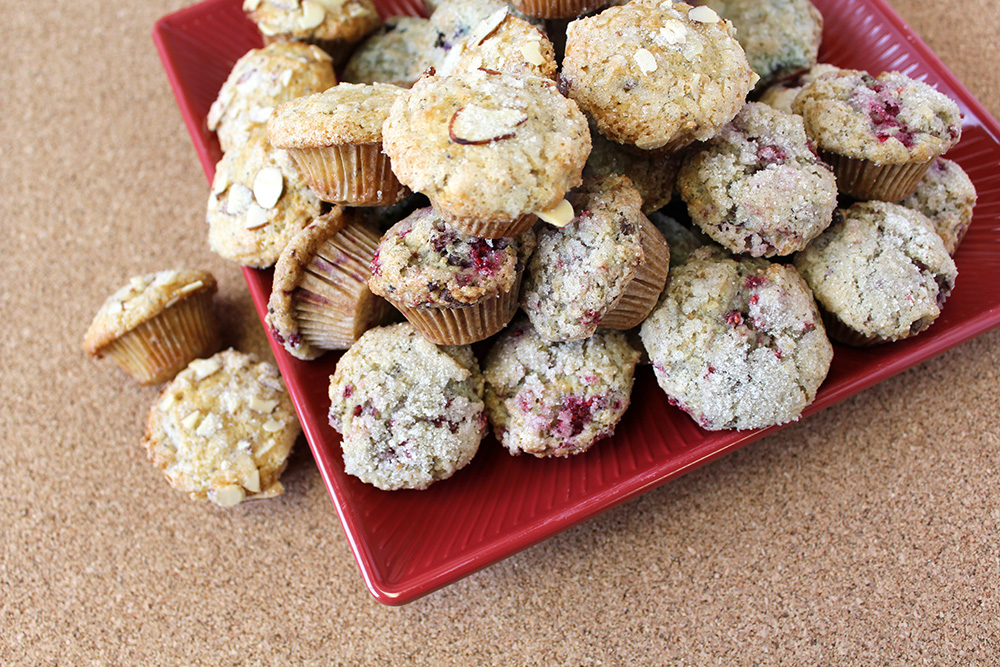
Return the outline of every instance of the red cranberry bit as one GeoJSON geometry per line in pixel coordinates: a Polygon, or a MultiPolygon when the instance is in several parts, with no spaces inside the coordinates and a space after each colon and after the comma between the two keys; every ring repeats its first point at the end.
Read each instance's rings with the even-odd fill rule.
{"type": "Polygon", "coordinates": [[[775,164],[780,164],[787,160],[788,157],[786,152],[782,147],[775,145],[760,145],[757,150],[757,159],[762,163],[766,165],[775,164]]]}
{"type": "Polygon", "coordinates": [[[353,395],[354,391],[354,385],[349,383],[344,386],[343,394],[343,398],[345,399],[349,398],[353,395]]]}
{"type": "Polygon", "coordinates": [[[582,325],[588,326],[600,324],[603,319],[603,315],[596,311],[588,309],[579,320],[582,325]]]}
{"type": "Polygon", "coordinates": [[[380,256],[380,249],[381,248],[377,247],[372,258],[370,262],[370,270],[373,275],[378,275],[381,269],[380,256]]]}
{"type": "Polygon", "coordinates": [[[451,433],[457,433],[459,427],[458,423],[444,418],[444,417],[439,416],[434,418],[431,422],[432,425],[437,428],[440,428],[446,425],[451,433]]]}
{"type": "Polygon", "coordinates": [[[815,323],[811,322],[805,322],[803,326],[803,332],[807,332],[811,331],[815,329],[815,323]]]}
{"type": "Polygon", "coordinates": [[[491,275],[497,272],[502,264],[503,254],[503,248],[505,244],[497,243],[492,239],[476,239],[470,245],[470,254],[473,265],[477,272],[484,274],[491,275]]]}
{"type": "Polygon", "coordinates": [[[744,281],[744,287],[749,290],[757,288],[767,283],[767,278],[757,274],[753,274],[746,277],[744,281]]]}
{"type": "Polygon", "coordinates": [[[731,326],[736,327],[740,325],[744,322],[743,314],[738,311],[732,311],[727,313],[725,318],[727,323],[731,326]]]}
{"type": "Polygon", "coordinates": [[[358,417],[362,414],[363,410],[362,406],[359,404],[354,407],[353,412],[353,416],[358,417]]]}
{"type": "Polygon", "coordinates": [[[752,305],[756,305],[759,301],[759,295],[757,294],[752,294],[749,299],[749,303],[752,305]]]}
{"type": "Polygon", "coordinates": [[[594,403],[594,397],[585,399],[575,396],[568,396],[564,402],[564,406],[558,417],[558,430],[564,433],[568,432],[568,437],[574,437],[580,434],[583,430],[592,420],[592,407],[594,403]]]}
{"type": "Polygon", "coordinates": [[[272,335],[279,344],[284,345],[285,341],[284,337],[280,334],[274,324],[270,322],[269,329],[272,335]]]}

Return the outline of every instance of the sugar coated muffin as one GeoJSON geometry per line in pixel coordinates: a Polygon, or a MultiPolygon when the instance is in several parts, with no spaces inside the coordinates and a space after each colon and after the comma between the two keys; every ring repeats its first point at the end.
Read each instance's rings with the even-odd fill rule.
{"type": "Polygon", "coordinates": [[[421,335],[408,322],[369,330],[339,359],[329,387],[331,425],[344,436],[341,443],[346,472],[383,490],[423,489],[436,481],[447,478],[470,462],[476,453],[486,428],[482,376],[469,346],[436,346],[421,335]]]}
{"type": "Polygon", "coordinates": [[[309,42],[317,45],[329,53],[339,65],[349,57],[351,47],[379,28],[381,21],[377,8],[373,0],[244,0],[243,8],[249,19],[256,24],[266,43],[289,41],[309,42]]]}
{"type": "Polygon", "coordinates": [[[389,17],[377,32],[367,38],[352,54],[343,71],[343,80],[352,83],[387,83],[409,88],[429,67],[439,67],[446,53],[444,49],[434,48],[440,34],[432,23],[426,18],[406,16],[389,17]]]}
{"type": "Polygon", "coordinates": [[[249,51],[237,61],[210,108],[207,117],[207,129],[217,132],[221,148],[225,152],[247,143],[251,134],[263,128],[277,104],[300,96],[324,90],[337,83],[330,57],[318,47],[302,43],[292,42],[274,44],[249,51]]]}
{"type": "Polygon", "coordinates": [[[634,0],[626,5],[611,7],[594,16],[578,19],[568,25],[566,47],[561,76],[561,88],[590,115],[604,135],[619,143],[632,145],[645,150],[674,150],[696,140],[708,139],[737,114],[758,77],[750,68],[730,22],[723,20],[709,7],[692,8],[683,2],[674,3],[664,0],[634,0]]]}
{"type": "Polygon", "coordinates": [[[913,194],[898,203],[910,208],[919,211],[929,218],[944,242],[946,250],[953,256],[964,237],[972,220],[973,211],[977,198],[977,192],[971,180],[958,163],[944,158],[938,158],[923,177],[913,194]]]}
{"type": "Polygon", "coordinates": [[[216,280],[210,272],[200,270],[182,269],[164,271],[134,277],[105,301],[94,318],[84,338],[83,349],[95,359],[109,357],[139,383],[147,385],[167,381],[194,359],[215,353],[221,343],[214,310],[213,297],[217,290],[216,280]]]}
{"type": "Polygon", "coordinates": [[[379,206],[397,203],[409,194],[393,173],[389,159],[382,151],[382,125],[394,101],[406,89],[388,84],[358,84],[342,83],[325,91],[288,101],[277,108],[267,125],[270,142],[277,149],[286,149],[314,194],[324,201],[353,206],[379,206]]]}
{"type": "Polygon", "coordinates": [[[436,209],[446,220],[470,234],[493,238],[518,235],[533,225],[535,213],[550,211],[561,202],[566,192],[580,183],[583,167],[591,147],[587,122],[576,104],[560,95],[553,81],[537,77],[523,77],[480,69],[447,77],[430,76],[417,81],[407,95],[398,97],[383,127],[383,146],[401,183],[427,195],[436,209]]]}
{"type": "Polygon", "coordinates": [[[849,344],[864,345],[897,340],[915,335],[929,326],[937,317],[956,280],[958,270],[932,224],[923,214],[900,205],[876,201],[856,203],[847,209],[837,209],[832,226],[795,257],[795,265],[809,284],[820,304],[830,316],[829,330],[832,338],[849,344]]]}
{"type": "Polygon", "coordinates": [[[494,70],[521,76],[539,76],[555,80],[557,66],[553,45],[542,30],[525,20],[511,14],[508,7],[504,6],[476,25],[468,35],[450,50],[438,69],[438,73],[443,76],[480,69],[494,70]]]}
{"type": "Polygon", "coordinates": [[[161,391],[149,414],[142,443],[154,465],[163,472],[171,486],[188,494],[193,499],[207,499],[222,507],[231,507],[246,499],[272,498],[283,492],[280,476],[286,466],[288,455],[301,429],[291,402],[278,371],[272,364],[258,361],[254,356],[228,349],[209,358],[195,360],[161,391]]]}
{"type": "Polygon", "coordinates": [[[247,143],[226,153],[216,166],[208,202],[206,218],[209,228],[209,242],[213,251],[225,258],[245,266],[263,268],[273,265],[290,239],[320,213],[320,200],[313,195],[286,152],[270,146],[266,134],[258,132],[247,143]]]}
{"type": "Polygon", "coordinates": [[[511,454],[527,453],[539,457],[566,456],[586,451],[597,441],[611,435],[628,407],[639,352],[630,345],[623,332],[602,330],[588,339],[570,342],[549,342],[540,336],[523,318],[510,326],[493,345],[484,362],[485,396],[490,421],[498,439],[511,454]]]}
{"type": "Polygon", "coordinates": [[[959,141],[961,134],[961,115],[955,102],[929,85],[898,72],[886,72],[875,77],[861,70],[840,70],[820,76],[803,87],[793,102],[792,110],[803,117],[807,134],[818,144],[821,157],[834,167],[840,191],[860,200],[873,199],[896,202],[910,195],[934,159],[943,154],[959,141]]]}
{"type": "Polygon", "coordinates": [[[822,16],[810,0],[697,0],[694,4],[708,6],[714,10],[722,17],[732,22],[736,30],[736,37],[744,50],[751,69],[761,77],[756,89],[762,89],[773,82],[810,68],[816,64],[823,26],[822,16]]]}
{"type": "Polygon", "coordinates": [[[601,178],[588,178],[580,189],[569,194],[576,216],[563,228],[544,226],[538,230],[538,247],[530,261],[521,303],[538,334],[551,341],[578,340],[593,335],[598,328],[628,329],[639,324],[653,307],[665,283],[669,266],[669,249],[661,234],[641,212],[641,198],[627,177],[615,175],[601,178]]]}
{"type": "Polygon", "coordinates": [[[678,175],[677,187],[693,221],[714,240],[735,253],[758,257],[790,254],[801,249],[828,226],[837,203],[837,184],[831,168],[819,159],[804,130],[801,117],[776,110],[762,103],[748,103],[739,114],[714,137],[686,157],[678,175]]]}
{"type": "Polygon", "coordinates": [[[798,419],[803,409],[812,402],[829,369],[833,352],[811,291],[794,268],[759,258],[733,258],[720,248],[704,247],[691,254],[685,263],[671,270],[671,280],[658,306],[640,328],[640,336],[653,365],[658,383],[670,400],[708,430],[761,428],[798,419]]]}
{"type": "Polygon", "coordinates": [[[591,129],[592,149],[585,166],[584,175],[606,176],[616,174],[627,176],[642,197],[642,210],[646,215],[663,207],[671,201],[675,192],[676,178],[684,155],[683,151],[669,154],[664,154],[654,151],[643,152],[639,154],[618,143],[610,141],[593,128],[591,129]]]}
{"type": "Polygon", "coordinates": [[[522,274],[528,257],[535,247],[535,234],[530,230],[516,238],[489,239],[471,236],[447,224],[432,207],[416,211],[389,229],[379,243],[371,262],[371,276],[368,283],[373,293],[385,297],[424,335],[435,343],[452,345],[476,342],[498,332],[510,321],[517,309],[522,274]]]}
{"type": "Polygon", "coordinates": [[[371,293],[367,285],[369,266],[379,239],[375,227],[337,205],[328,213],[317,218],[293,238],[282,252],[275,267],[266,321],[272,334],[290,354],[301,359],[314,359],[327,350],[347,349],[369,328],[390,321],[394,313],[385,300],[371,293]]]}

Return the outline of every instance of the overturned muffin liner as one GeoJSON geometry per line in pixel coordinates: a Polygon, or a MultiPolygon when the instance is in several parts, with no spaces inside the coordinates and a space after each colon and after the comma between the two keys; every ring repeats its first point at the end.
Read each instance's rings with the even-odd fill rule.
{"type": "Polygon", "coordinates": [[[555,19],[574,18],[585,13],[605,6],[609,0],[511,0],[510,4],[523,14],[536,18],[555,19]]]}
{"type": "Polygon", "coordinates": [[[331,238],[326,240],[304,268],[300,281],[292,297],[291,309],[303,340],[312,347],[323,350],[347,350],[367,329],[393,320],[393,311],[385,300],[369,291],[367,283],[370,272],[370,263],[380,238],[364,225],[349,223],[331,238]]]}
{"type": "Polygon", "coordinates": [[[614,308],[601,320],[600,327],[605,328],[623,330],[630,329],[642,323],[656,305],[665,286],[669,269],[669,247],[662,234],[645,216],[641,214],[640,221],[642,237],[643,263],[637,268],[635,276],[614,308]]]}
{"type": "Polygon", "coordinates": [[[488,221],[471,218],[457,218],[450,215],[443,209],[439,207],[433,198],[429,198],[433,207],[445,220],[448,225],[464,233],[481,238],[516,238],[531,229],[537,221],[537,216],[532,213],[524,215],[513,220],[500,222],[488,221]]]}
{"type": "Polygon", "coordinates": [[[913,193],[936,157],[923,162],[879,165],[867,160],[848,157],[820,149],[820,158],[832,166],[840,192],[859,200],[877,200],[889,202],[897,202],[907,197],[913,193]]]}
{"type": "Polygon", "coordinates": [[[511,321],[519,306],[519,297],[521,278],[521,271],[519,271],[513,287],[510,291],[488,298],[474,304],[452,307],[410,306],[392,303],[425,338],[438,345],[463,345],[483,340],[500,331],[511,321]]]}
{"type": "Polygon", "coordinates": [[[220,348],[221,342],[213,305],[213,292],[203,291],[187,297],[113,341],[100,351],[101,356],[109,357],[140,384],[147,385],[163,383],[171,379],[195,359],[212,355],[220,348]]]}
{"type": "Polygon", "coordinates": [[[287,149],[312,192],[323,201],[352,206],[387,206],[397,203],[410,194],[410,190],[400,183],[391,169],[390,160],[382,151],[381,141],[358,144],[345,144],[315,147],[295,147],[287,149]]]}

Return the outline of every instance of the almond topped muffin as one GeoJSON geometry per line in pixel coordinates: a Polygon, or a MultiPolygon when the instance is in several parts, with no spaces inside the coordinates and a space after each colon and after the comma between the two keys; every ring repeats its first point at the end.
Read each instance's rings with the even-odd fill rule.
{"type": "Polygon", "coordinates": [[[338,65],[346,61],[352,46],[376,30],[382,23],[375,3],[371,0],[244,0],[243,8],[249,19],[256,24],[266,43],[289,41],[309,42],[315,44],[330,54],[338,65]]]}

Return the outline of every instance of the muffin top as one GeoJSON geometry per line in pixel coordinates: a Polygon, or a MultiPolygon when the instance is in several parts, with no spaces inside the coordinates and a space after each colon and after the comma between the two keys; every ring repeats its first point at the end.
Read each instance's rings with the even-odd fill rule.
{"type": "Polygon", "coordinates": [[[790,254],[801,249],[830,224],[837,201],[837,183],[831,168],[820,160],[805,133],[801,117],[780,111],[761,103],[748,103],[739,114],[714,137],[686,157],[678,176],[677,185],[693,221],[717,242],[732,251],[758,257],[790,254]]]}
{"type": "Polygon", "coordinates": [[[295,40],[343,40],[347,42],[357,42],[378,28],[381,22],[376,6],[372,0],[244,0],[243,9],[265,37],[295,40]]]}
{"type": "Polygon", "coordinates": [[[320,213],[320,201],[311,192],[285,151],[271,147],[264,132],[257,132],[246,144],[226,153],[217,165],[208,201],[207,220],[209,227],[209,242],[212,250],[225,258],[243,265],[261,268],[273,265],[290,239],[320,213]]]}
{"type": "Polygon", "coordinates": [[[438,69],[438,73],[445,76],[460,72],[473,71],[482,68],[523,76],[538,76],[555,80],[557,66],[553,45],[542,30],[525,20],[511,14],[506,6],[499,9],[474,27],[467,36],[452,48],[438,69]]]}
{"type": "Polygon", "coordinates": [[[409,88],[428,67],[438,67],[447,53],[442,49],[434,48],[440,34],[428,19],[408,16],[397,16],[387,19],[378,31],[366,39],[352,54],[343,71],[343,80],[353,83],[387,83],[409,88]]]}
{"type": "Polygon", "coordinates": [[[538,246],[529,263],[521,304],[539,335],[553,341],[578,340],[593,335],[605,317],[620,301],[640,265],[645,261],[642,243],[641,198],[627,177],[615,175],[601,178],[588,178],[581,188],[571,193],[569,198],[576,215],[564,228],[545,226],[538,230],[538,246]]]}
{"type": "Polygon", "coordinates": [[[618,143],[634,145],[641,149],[675,149],[690,142],[710,138],[739,111],[758,76],[749,68],[743,49],[736,40],[732,24],[707,7],[692,8],[685,3],[666,0],[634,0],[626,5],[611,7],[595,15],[569,23],[560,87],[592,117],[603,134],[618,143]]]}
{"type": "Polygon", "coordinates": [[[535,236],[532,230],[517,238],[483,239],[466,234],[448,225],[433,208],[427,207],[416,211],[390,228],[382,237],[371,263],[370,287],[373,292],[401,304],[413,307],[425,306],[446,307],[472,304],[515,289],[525,263],[535,246],[535,236]]]}
{"type": "Polygon", "coordinates": [[[252,133],[264,127],[276,106],[290,99],[327,89],[337,83],[330,57],[318,47],[301,43],[291,42],[273,44],[249,51],[237,61],[208,112],[207,128],[217,132],[222,150],[226,152],[247,142],[252,133]]]}
{"type": "Polygon", "coordinates": [[[539,335],[526,320],[520,319],[503,332],[486,357],[483,371],[486,382],[485,398],[489,416],[498,439],[512,454],[527,453],[540,457],[572,455],[588,450],[597,440],[611,435],[629,405],[635,367],[640,356],[622,332],[603,330],[586,339],[572,342],[549,342],[539,335]]]}
{"type": "Polygon", "coordinates": [[[267,498],[281,494],[283,490],[279,477],[285,466],[287,457],[300,431],[300,426],[278,371],[272,364],[259,361],[253,356],[230,349],[220,352],[208,359],[195,360],[161,391],[148,416],[143,442],[150,459],[166,476],[171,485],[197,499],[208,499],[224,507],[232,506],[247,498],[267,498]]]}
{"type": "Polygon", "coordinates": [[[278,106],[267,125],[269,137],[273,146],[280,149],[319,147],[344,144],[376,143],[381,141],[381,128],[394,101],[405,89],[394,85],[381,83],[367,84],[341,83],[322,92],[293,99],[278,106]]]}
{"type": "Polygon", "coordinates": [[[722,17],[732,22],[736,32],[736,37],[744,50],[751,69],[761,77],[755,88],[762,89],[772,82],[810,68],[816,63],[822,35],[823,19],[818,9],[808,0],[696,0],[695,4],[711,7],[722,17]]]}
{"type": "Polygon", "coordinates": [[[734,258],[718,247],[707,246],[694,251],[685,263],[671,269],[671,280],[659,304],[640,328],[640,336],[652,362],[658,382],[672,402],[691,416],[707,430],[760,428],[795,420],[813,399],[829,368],[833,352],[810,289],[793,267],[758,258],[734,258]]]}
{"type": "Polygon", "coordinates": [[[425,339],[408,322],[368,330],[339,360],[329,386],[331,425],[343,435],[342,446],[346,472],[381,489],[423,489],[436,481],[450,476],[474,457],[485,430],[486,421],[482,399],[483,380],[470,346],[437,346],[425,339]]]}
{"type": "Polygon", "coordinates": [[[821,76],[804,86],[792,104],[793,111],[803,116],[807,134],[816,141],[820,149],[853,158],[868,160],[880,165],[927,161],[944,153],[958,142],[961,135],[961,115],[955,102],[929,85],[898,72],[885,72],[876,77],[859,70],[841,70],[821,76]]]}
{"type": "Polygon", "coordinates": [[[856,203],[849,208],[836,210],[833,224],[804,250],[796,255],[795,265],[809,284],[821,305],[847,326],[866,337],[890,341],[914,335],[928,326],[936,319],[956,280],[957,269],[930,221],[921,213],[896,204],[871,201],[856,203]]]}
{"type": "Polygon", "coordinates": [[[582,169],[591,148],[587,123],[576,104],[560,95],[553,81],[537,77],[520,77],[492,71],[478,70],[447,77],[429,76],[418,81],[406,96],[398,96],[383,127],[383,146],[401,183],[427,195],[442,217],[503,223],[555,207],[570,188],[580,184],[582,169]]]}
{"type": "Polygon", "coordinates": [[[607,176],[616,174],[628,177],[642,198],[642,212],[648,214],[663,207],[672,200],[674,194],[677,174],[683,158],[683,151],[666,155],[653,151],[640,154],[608,139],[592,128],[592,149],[584,169],[584,175],[607,176]]]}
{"type": "Polygon", "coordinates": [[[213,295],[217,290],[217,283],[213,275],[206,271],[194,269],[180,269],[163,271],[132,277],[127,284],[119,289],[106,300],[95,316],[84,338],[84,348],[87,353],[99,359],[104,348],[110,343],[179,302],[196,294],[208,293],[213,295]]]}
{"type": "Polygon", "coordinates": [[[904,206],[919,211],[929,218],[944,242],[946,250],[953,256],[964,236],[972,220],[973,211],[977,198],[977,194],[974,184],[958,163],[944,158],[938,158],[923,177],[913,194],[899,203],[904,206]]]}

